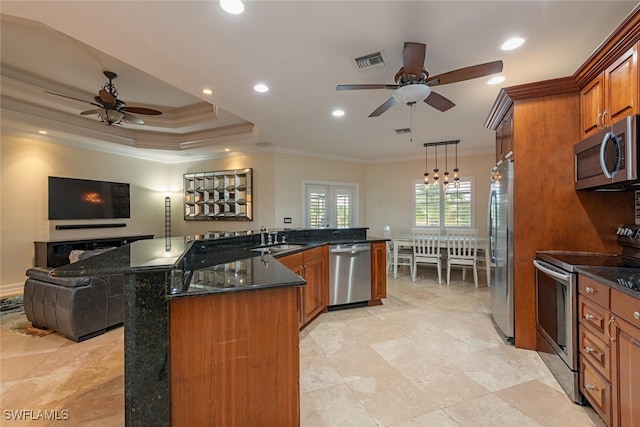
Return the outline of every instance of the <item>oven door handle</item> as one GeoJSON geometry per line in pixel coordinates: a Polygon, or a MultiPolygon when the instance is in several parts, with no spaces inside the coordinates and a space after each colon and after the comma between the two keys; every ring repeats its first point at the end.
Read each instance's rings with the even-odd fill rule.
{"type": "Polygon", "coordinates": [[[558,280],[564,281],[566,282],[570,280],[570,275],[568,274],[563,274],[555,271],[548,268],[543,264],[537,260],[533,260],[533,263],[535,267],[539,270],[552,277],[558,280]]]}

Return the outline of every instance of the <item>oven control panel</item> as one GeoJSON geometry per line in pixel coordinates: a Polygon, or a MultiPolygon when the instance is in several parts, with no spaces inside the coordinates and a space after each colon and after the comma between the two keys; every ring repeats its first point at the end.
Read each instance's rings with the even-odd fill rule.
{"type": "Polygon", "coordinates": [[[616,230],[618,244],[623,247],[627,247],[636,248],[640,249],[640,225],[635,225],[625,224],[624,226],[618,227],[617,232],[616,230]]]}

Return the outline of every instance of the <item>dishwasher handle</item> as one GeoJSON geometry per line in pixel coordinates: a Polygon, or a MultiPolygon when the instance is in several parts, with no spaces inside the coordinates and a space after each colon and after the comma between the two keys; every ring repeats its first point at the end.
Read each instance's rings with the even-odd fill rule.
{"type": "Polygon", "coordinates": [[[330,254],[355,254],[370,251],[370,245],[354,245],[346,247],[330,247],[330,254]]]}

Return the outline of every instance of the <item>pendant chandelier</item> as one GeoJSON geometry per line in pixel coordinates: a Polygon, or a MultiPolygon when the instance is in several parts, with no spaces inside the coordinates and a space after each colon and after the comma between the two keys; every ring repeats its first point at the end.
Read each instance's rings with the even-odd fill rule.
{"type": "Polygon", "coordinates": [[[449,180],[450,174],[448,168],[448,145],[455,145],[455,167],[453,170],[453,185],[458,189],[460,182],[458,164],[457,147],[460,141],[461,140],[451,140],[449,141],[445,141],[428,143],[424,143],[425,151],[425,167],[424,180],[425,186],[430,185],[430,176],[428,164],[428,155],[429,147],[435,147],[435,163],[433,171],[433,175],[431,185],[439,188],[443,191],[447,190],[450,184],[449,180]],[[442,180],[442,186],[440,186],[440,178],[438,166],[438,146],[444,146],[445,150],[445,169],[442,180]]]}

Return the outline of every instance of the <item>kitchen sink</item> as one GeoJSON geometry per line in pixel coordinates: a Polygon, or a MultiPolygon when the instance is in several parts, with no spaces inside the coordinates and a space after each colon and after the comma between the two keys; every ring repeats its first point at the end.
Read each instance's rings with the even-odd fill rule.
{"type": "Polygon", "coordinates": [[[295,244],[291,244],[285,243],[286,244],[273,245],[271,246],[259,247],[251,249],[251,251],[266,253],[276,253],[295,250],[300,249],[305,247],[306,245],[295,244]]]}

